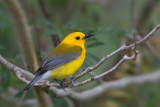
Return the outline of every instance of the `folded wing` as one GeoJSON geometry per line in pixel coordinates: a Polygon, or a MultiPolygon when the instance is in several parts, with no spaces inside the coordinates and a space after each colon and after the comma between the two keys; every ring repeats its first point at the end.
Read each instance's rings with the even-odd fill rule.
{"type": "Polygon", "coordinates": [[[45,61],[44,61],[36,72],[35,74],[36,74],[35,78],[23,89],[25,90],[29,90],[32,86],[33,85],[43,77],[43,74],[47,73],[46,72],[55,68],[63,65],[80,57],[82,50],[80,47],[76,46],[70,46],[63,44],[65,45],[60,45],[54,49],[45,61]]]}

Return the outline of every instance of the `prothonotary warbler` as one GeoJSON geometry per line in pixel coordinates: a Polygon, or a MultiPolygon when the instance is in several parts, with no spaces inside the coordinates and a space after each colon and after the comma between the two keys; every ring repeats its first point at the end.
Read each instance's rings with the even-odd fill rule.
{"type": "MultiPolygon", "coordinates": [[[[23,89],[25,90],[29,90],[32,86],[33,85],[40,80],[43,80],[48,78],[52,78],[56,80],[62,80],[72,76],[76,71],[77,70],[80,68],[84,61],[86,55],[86,51],[84,45],[86,39],[94,35],[93,34],[87,35],[86,35],[80,32],[74,32],[65,37],[63,41],[52,51],[36,72],[35,74],[35,78],[23,89]]],[[[61,85],[63,85],[59,83],[61,82],[58,83],[61,85]]],[[[73,83],[73,80],[72,81],[73,83]]]]}

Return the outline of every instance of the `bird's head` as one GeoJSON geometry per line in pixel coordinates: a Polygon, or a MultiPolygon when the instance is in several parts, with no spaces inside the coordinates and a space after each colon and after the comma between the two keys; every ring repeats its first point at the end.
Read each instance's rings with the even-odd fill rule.
{"type": "Polygon", "coordinates": [[[82,47],[80,46],[84,46],[85,40],[88,38],[93,36],[95,34],[91,34],[87,35],[83,33],[79,32],[72,32],[74,33],[70,33],[67,37],[66,35],[65,39],[62,41],[68,44],[79,46],[82,47]]]}

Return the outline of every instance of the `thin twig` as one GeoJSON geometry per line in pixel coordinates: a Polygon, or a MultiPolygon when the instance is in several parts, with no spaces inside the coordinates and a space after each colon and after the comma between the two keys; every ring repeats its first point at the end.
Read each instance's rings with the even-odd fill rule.
{"type": "MultiPolygon", "coordinates": [[[[96,77],[96,74],[92,73],[94,72],[89,72],[88,75],[90,75],[92,77],[96,77]]],[[[104,82],[101,78],[96,80],[98,81],[97,82],[100,84],[104,82]]]]}
{"type": "Polygon", "coordinates": [[[101,78],[106,75],[113,71],[115,71],[120,65],[121,64],[126,60],[134,60],[136,56],[136,55],[137,54],[133,55],[130,57],[126,56],[128,55],[124,55],[124,57],[113,67],[109,70],[99,75],[88,79],[79,83],[74,84],[75,87],[80,86],[86,84],[90,82],[98,79],[101,78]]]}

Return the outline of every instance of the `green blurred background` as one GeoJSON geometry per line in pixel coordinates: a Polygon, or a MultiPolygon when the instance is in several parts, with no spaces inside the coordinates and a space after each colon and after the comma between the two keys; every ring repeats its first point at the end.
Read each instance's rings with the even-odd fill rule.
{"type": "MultiPolygon", "coordinates": [[[[55,46],[56,44],[53,39],[54,36],[58,36],[61,41],[68,34],[72,32],[79,31],[87,34],[90,33],[95,33],[96,36],[86,41],[87,56],[82,68],[84,68],[95,65],[104,55],[112,52],[118,48],[125,41],[129,44],[131,41],[127,39],[126,35],[132,35],[132,24],[137,23],[138,28],[137,33],[139,33],[143,36],[153,29],[157,25],[160,23],[160,5],[159,0],[136,0],[134,7],[135,11],[136,21],[132,20],[132,12],[133,0],[44,0],[43,6],[44,4],[47,10],[45,12],[41,5],[40,0],[19,0],[22,7],[28,20],[28,25],[32,33],[32,36],[37,56],[40,65],[42,60],[46,58],[47,56],[55,46]]],[[[158,81],[153,84],[146,84],[138,86],[130,86],[123,89],[117,89],[112,91],[108,91],[94,99],[89,101],[75,101],[71,99],[59,97],[55,98],[54,96],[50,94],[52,100],[55,107],[69,107],[68,99],[76,105],[76,107],[85,107],[84,104],[88,107],[92,106],[95,107],[160,107],[160,86],[158,81]]],[[[15,34],[14,27],[9,16],[8,12],[3,4],[0,0],[0,54],[6,59],[10,62],[24,69],[24,65],[15,34]]],[[[151,72],[159,68],[160,61],[152,53],[145,45],[140,46],[142,47],[138,47],[140,50],[141,56],[138,56],[136,61],[130,61],[126,62],[120,66],[119,70],[110,74],[103,78],[105,81],[109,81],[119,79],[128,76],[136,75],[151,72]],[[141,61],[140,66],[137,71],[135,70],[139,60],[141,61]]],[[[17,94],[17,92],[24,88],[26,84],[17,79],[14,75],[5,68],[0,65],[0,106],[5,107],[16,106],[15,102],[6,99],[2,97],[2,93],[5,93],[7,95],[11,95],[14,99],[18,99],[22,96],[17,94]],[[13,90],[12,94],[8,93],[13,90]]],[[[108,60],[99,68],[93,72],[97,75],[107,70],[120,60],[119,59],[123,53],[116,55],[108,60]]],[[[160,53],[160,34],[157,33],[156,37],[151,38],[149,42],[150,42],[155,49],[160,53]]],[[[95,81],[88,84],[75,88],[74,90],[82,91],[93,87],[99,83],[95,81]]],[[[34,96],[32,91],[30,91],[26,98],[34,100],[34,96]]],[[[79,81],[83,80],[91,76],[87,75],[79,79],[79,81]]],[[[33,104],[27,106],[38,106],[33,104]]],[[[82,72],[82,69],[78,70],[82,72]]]]}

